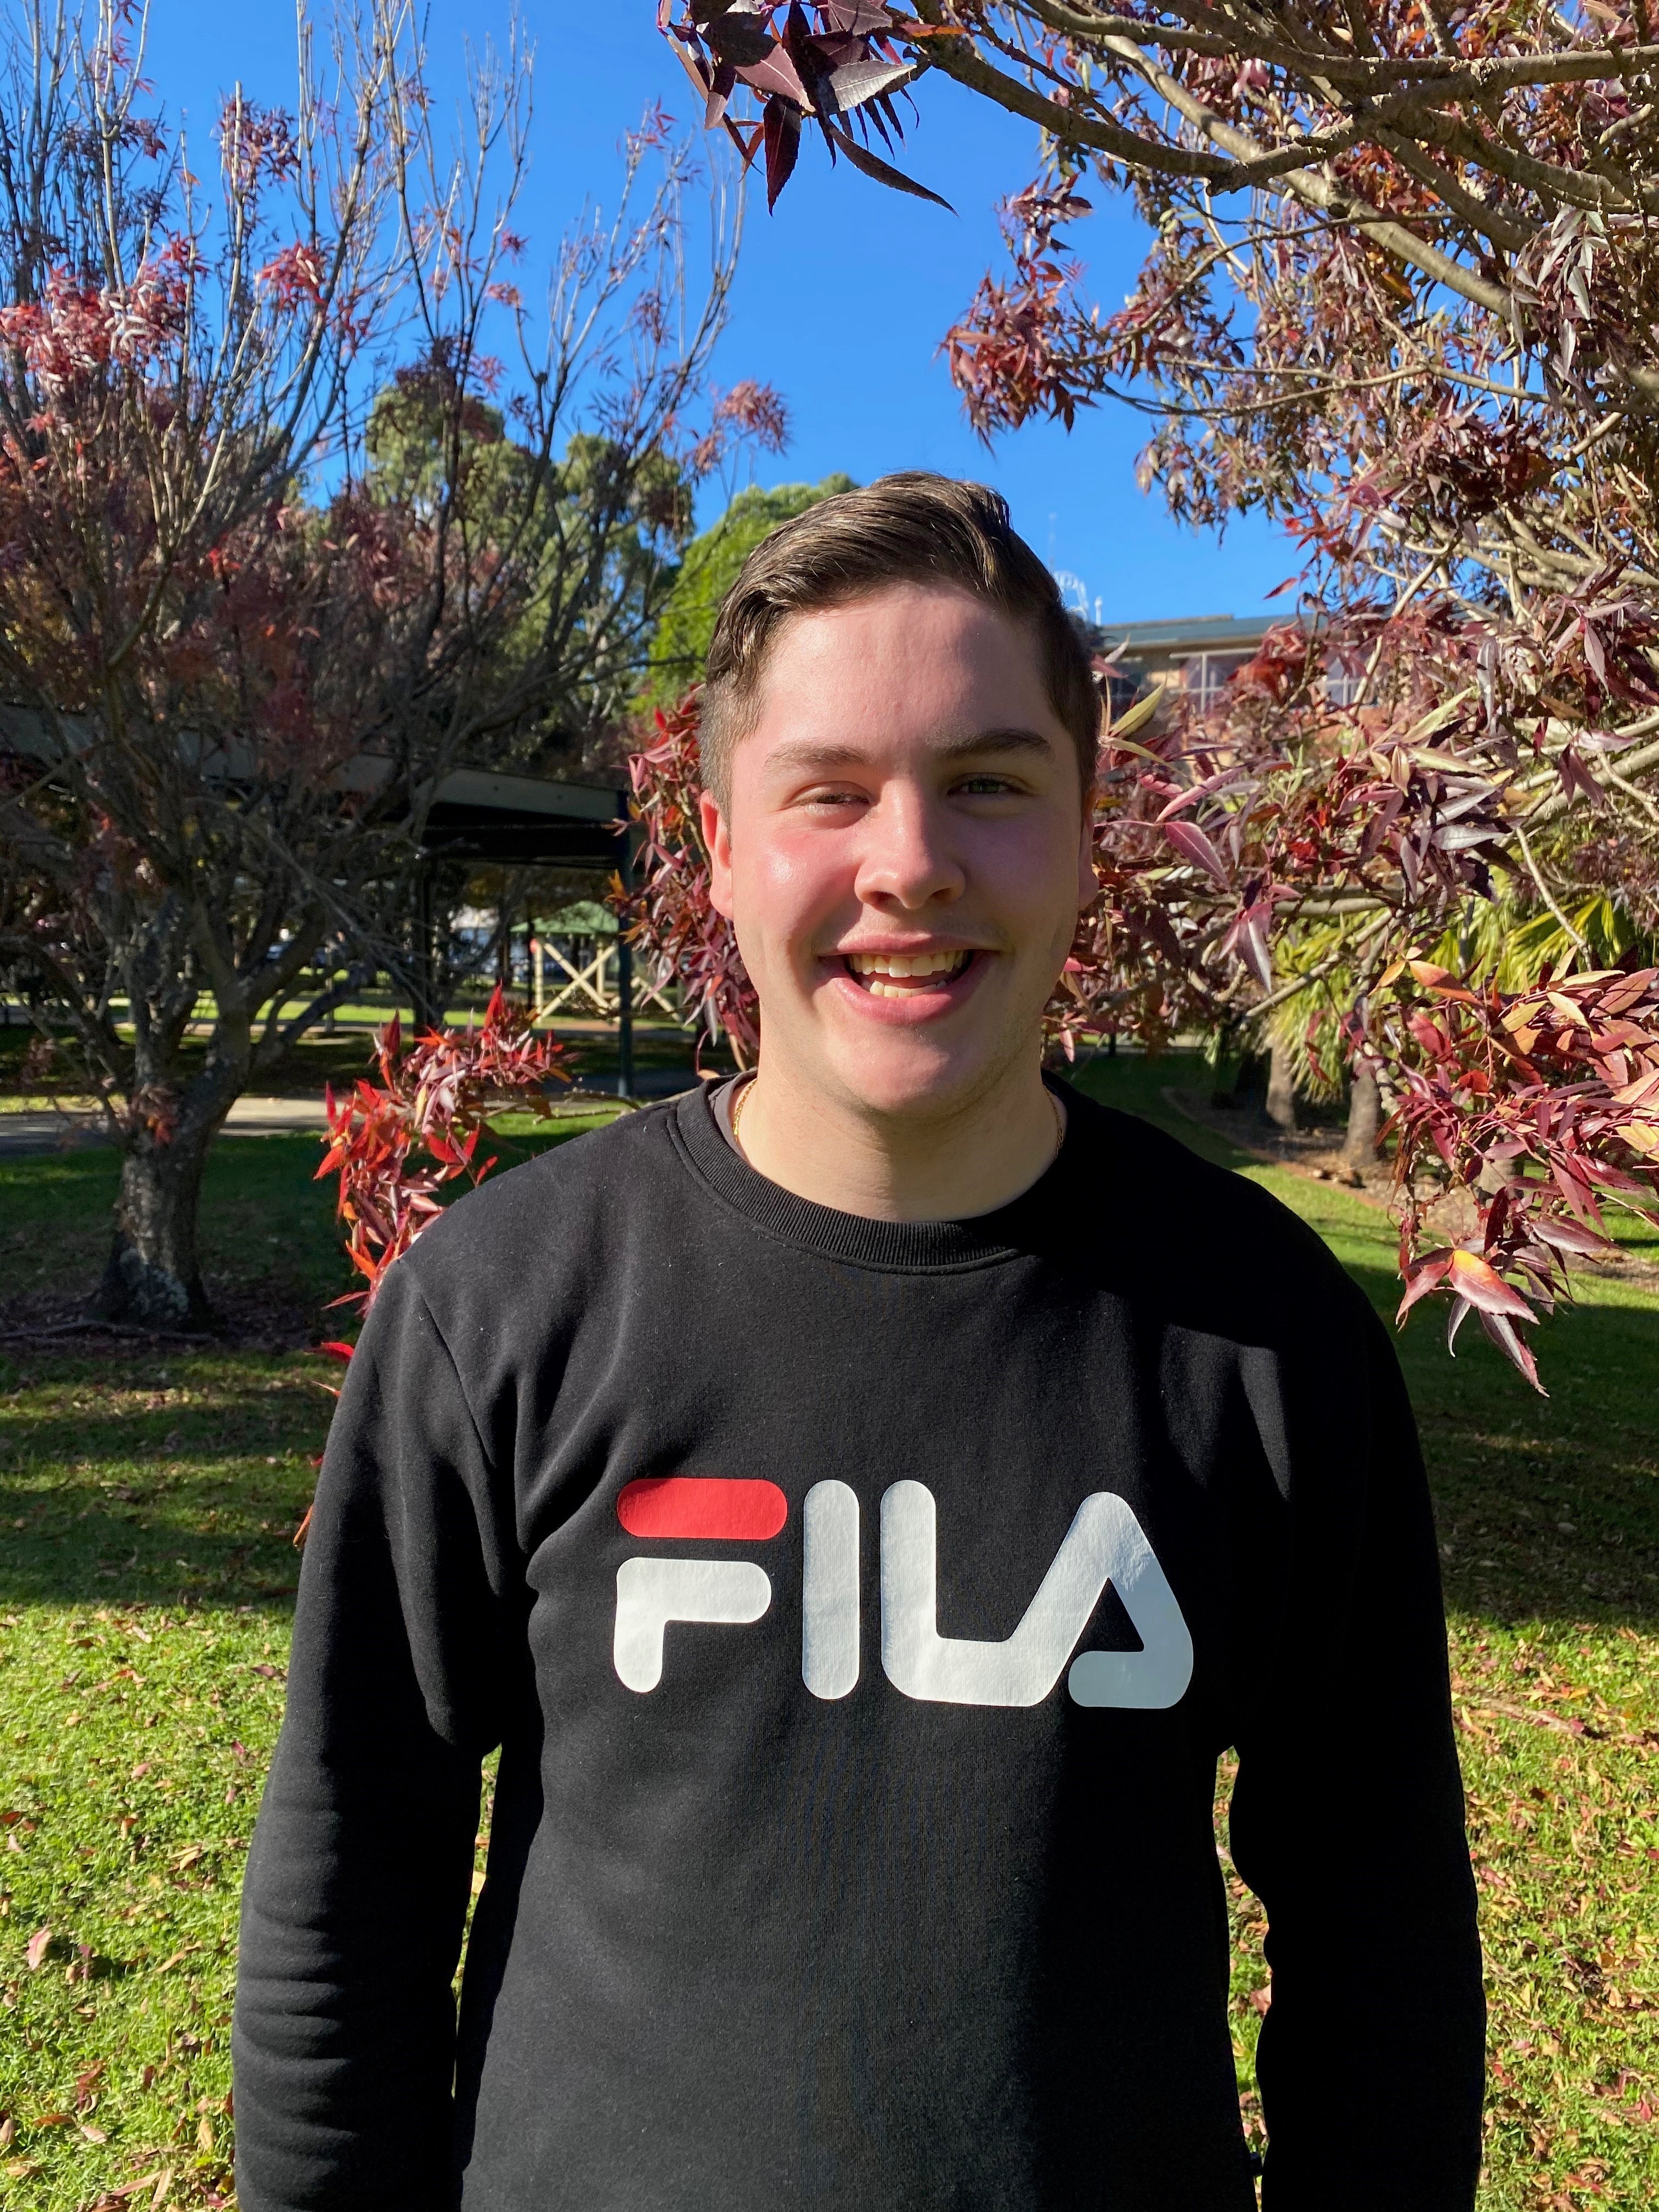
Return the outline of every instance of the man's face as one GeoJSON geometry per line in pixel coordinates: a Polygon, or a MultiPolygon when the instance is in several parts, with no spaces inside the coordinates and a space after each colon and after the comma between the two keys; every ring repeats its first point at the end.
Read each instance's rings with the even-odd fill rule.
{"type": "Polygon", "coordinates": [[[715,907],[731,919],[763,1008],[764,1058],[840,1103],[880,1113],[946,1112],[972,1104],[1017,1066],[1035,1064],[1040,1016],[1070,948],[1079,910],[1095,894],[1074,744],[1047,699],[1031,635],[957,590],[905,584],[784,623],[763,671],[755,727],[734,746],[727,810],[702,799],[715,907]]]}

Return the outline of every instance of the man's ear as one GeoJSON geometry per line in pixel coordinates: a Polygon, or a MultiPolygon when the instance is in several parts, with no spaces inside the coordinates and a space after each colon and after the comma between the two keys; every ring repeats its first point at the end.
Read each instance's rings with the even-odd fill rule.
{"type": "Polygon", "coordinates": [[[705,845],[710,857],[710,902],[716,911],[729,921],[734,919],[732,879],[730,834],[724,812],[714,797],[707,790],[699,795],[701,824],[705,845]]]}

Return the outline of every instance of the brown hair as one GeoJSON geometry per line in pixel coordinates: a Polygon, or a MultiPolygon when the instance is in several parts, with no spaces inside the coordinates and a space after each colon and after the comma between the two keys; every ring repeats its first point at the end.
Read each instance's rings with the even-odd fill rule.
{"type": "Polygon", "coordinates": [[[1012,528],[1006,501],[988,487],[920,471],[891,474],[866,487],[832,495],[776,528],[750,552],[720,606],[708,653],[702,701],[701,751],[703,783],[723,808],[728,802],[732,749],[752,725],[753,708],[770,646],[787,617],[842,605],[897,582],[933,583],[963,590],[1031,631],[1048,701],[1075,744],[1085,802],[1094,781],[1102,705],[1087,651],[1048,570],[1012,528]]]}

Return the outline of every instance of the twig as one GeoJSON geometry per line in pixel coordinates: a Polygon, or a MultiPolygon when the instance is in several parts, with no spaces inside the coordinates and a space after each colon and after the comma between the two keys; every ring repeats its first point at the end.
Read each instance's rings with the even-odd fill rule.
{"type": "Polygon", "coordinates": [[[1591,957],[1587,942],[1569,920],[1551,892],[1534,857],[1521,823],[1517,820],[1513,825],[1516,840],[1536,887],[1549,909],[1581,956],[1588,959],[1591,957]]]}
{"type": "Polygon", "coordinates": [[[1394,908],[1387,908],[1370,928],[1361,931],[1351,945],[1344,945],[1313,968],[1293,975],[1246,1009],[1246,1018],[1253,1020],[1313,985],[1328,978],[1335,969],[1346,964],[1358,963],[1369,946],[1393,917],[1394,908]]]}
{"type": "Polygon", "coordinates": [[[1479,1701],[1465,1700],[1457,1710],[1464,1713],[1486,1713],[1523,1722],[1589,1741],[1608,1742],[1640,1748],[1650,1748],[1656,1740],[1652,1732],[1636,1732],[1604,1729],[1588,1720],[1573,1721],[1514,1703],[1489,1699],[1479,1701]]]}

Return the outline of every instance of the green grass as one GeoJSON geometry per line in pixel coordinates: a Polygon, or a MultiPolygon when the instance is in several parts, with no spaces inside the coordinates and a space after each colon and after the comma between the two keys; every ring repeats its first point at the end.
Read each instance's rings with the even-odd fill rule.
{"type": "Polygon", "coordinates": [[[74,1362],[10,1377],[0,1505],[9,1526],[0,1624],[0,1820],[7,1823],[0,1940],[0,2001],[6,2008],[0,2094],[15,2133],[5,2153],[9,2203],[68,2208],[97,2201],[100,2185],[171,2171],[173,2203],[211,2203],[229,2186],[228,2050],[235,1902],[252,1809],[280,1718],[289,1608],[297,1564],[291,1540],[327,1419],[322,1359],[214,1354],[168,1364],[149,1357],[115,1375],[74,1362]],[[31,1972],[25,1946],[47,1928],[49,1948],[31,1972]]]}
{"type": "MultiPolygon", "coordinates": [[[[298,1042],[276,1069],[261,1073],[251,1089],[260,1097],[321,1097],[326,1083],[341,1088],[372,1069],[374,1030],[391,1018],[390,1000],[383,1006],[346,1009],[351,1018],[331,1035],[317,1030],[298,1042]]],[[[614,1024],[562,1019],[551,1024],[551,1034],[567,1048],[567,1065],[580,1079],[614,1074],[618,1062],[614,1024]]],[[[698,1042],[696,1035],[656,1016],[635,1018],[633,1054],[636,1070],[683,1066],[689,1080],[698,1042]]],[[[44,1109],[53,1103],[49,1096],[20,1089],[21,1062],[34,1033],[16,1024],[0,1027],[0,1112],[44,1109]]],[[[75,1090],[70,1073],[78,1064],[67,1049],[62,1078],[64,1104],[88,1103],[75,1090]]],[[[205,1048],[204,1037],[197,1037],[185,1049],[180,1062],[186,1077],[199,1066],[205,1048]]],[[[482,1007],[453,1007],[448,1017],[451,1024],[463,1027],[482,1007]]],[[[704,1066],[729,1066],[729,1057],[703,1046],[704,1066]]],[[[413,1034],[410,1012],[400,1010],[405,1039],[413,1034]]]]}
{"type": "MultiPolygon", "coordinates": [[[[1638,1281],[1587,1277],[1577,1304],[1540,1332],[1539,1358],[1548,1399],[1536,1397],[1472,1328],[1447,1357],[1442,1314],[1419,1309],[1397,1342],[1425,1443],[1442,1547],[1455,1706],[1486,1945],[1492,2067],[1482,2212],[1553,2212],[1576,2207],[1659,2205],[1659,1297],[1638,1281]]],[[[1200,1087],[1199,1074],[1172,1058],[1098,1060],[1082,1073],[1082,1087],[1165,1125],[1192,1148],[1261,1182],[1314,1225],[1390,1321],[1399,1297],[1394,1223],[1381,1209],[1337,1187],[1255,1161],[1168,1107],[1166,1086],[1200,1087]]],[[[1254,2051],[1267,1978],[1255,1900],[1233,1876],[1235,2045],[1248,2119],[1255,2122],[1254,2051]]],[[[1387,1869],[1364,1867],[1362,1747],[1357,1747],[1356,1805],[1333,1808],[1333,1841],[1346,1834],[1356,1868],[1355,1974],[1389,1972],[1387,1869]]],[[[1641,1257],[1656,1257],[1654,1231],[1632,1224],[1620,1240],[1641,1257]]],[[[1388,2128],[1410,2126],[1378,2087],[1377,2118],[1388,2128]]],[[[1217,1823],[1224,1838],[1225,1773],[1217,1823]]]]}
{"type": "MultiPolygon", "coordinates": [[[[228,2025],[236,1898],[252,1814],[280,1715],[296,1525],[311,1491],[339,1370],[308,1351],[137,1346],[118,1356],[0,1344],[0,2197],[17,2212],[86,2212],[137,2179],[168,2174],[167,2206],[229,2203],[228,2025]],[[49,1948],[32,1972],[26,1947],[45,1928],[49,1948]]],[[[1659,1302],[1638,1281],[1591,1279],[1578,1307],[1541,1333],[1547,1401],[1534,1397],[1479,1340],[1449,1361],[1435,1316],[1416,1317],[1400,1342],[1429,1458],[1444,1558],[1458,1716],[1487,1949],[1493,2069],[1484,2212],[1659,2203],[1659,1527],[1654,1384],[1659,1374],[1659,1302]]],[[[240,1316],[270,1312],[287,1342],[340,1327],[323,1302],[347,1285],[314,1139],[227,1139],[214,1158],[203,1223],[209,1283],[240,1316]]],[[[77,1153],[0,1163],[1,1297],[86,1287],[104,1255],[115,1168],[108,1155],[77,1153]]],[[[1082,1079],[1272,1188],[1313,1223],[1386,1312],[1397,1302],[1387,1216],[1345,1191],[1252,1162],[1170,1112],[1164,1086],[1200,1079],[1190,1065],[1098,1060],[1082,1079]]],[[[1353,1802],[1332,1808],[1332,1838],[1354,1861],[1353,1971],[1361,1978],[1390,1971],[1388,1870],[1365,1863],[1363,1744],[1356,1745],[1353,1802]]],[[[1254,2045],[1266,1975],[1253,1899],[1234,1881],[1234,2022],[1247,2119],[1255,2122],[1254,2045]]],[[[1356,2124],[1409,2127],[1376,2084],[1374,2109],[1356,2124]]]]}

